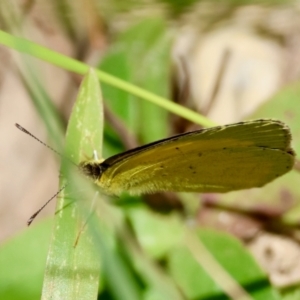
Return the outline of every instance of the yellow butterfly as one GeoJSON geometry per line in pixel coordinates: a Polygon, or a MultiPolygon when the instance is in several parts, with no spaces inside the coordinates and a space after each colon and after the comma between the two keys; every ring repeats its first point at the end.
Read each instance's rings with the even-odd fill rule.
{"type": "Polygon", "coordinates": [[[260,187],[291,170],[294,164],[295,155],[291,147],[291,134],[289,128],[283,123],[279,121],[262,119],[199,130],[182,134],[154,142],[113,156],[103,161],[89,160],[81,163],[80,168],[84,174],[91,178],[105,193],[118,195],[125,191],[131,194],[142,194],[163,191],[186,192],[224,192],[255,187],[260,187]]]}

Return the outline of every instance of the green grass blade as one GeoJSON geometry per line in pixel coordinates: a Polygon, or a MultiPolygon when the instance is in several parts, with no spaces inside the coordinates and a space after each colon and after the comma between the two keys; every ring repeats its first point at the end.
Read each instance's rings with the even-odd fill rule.
{"type": "MultiPolygon", "coordinates": [[[[0,30],[0,44],[31,55],[70,71],[83,75],[88,71],[89,67],[88,65],[76,60],[41,46],[22,38],[16,37],[0,30]]],[[[162,107],[175,114],[176,114],[193,122],[205,126],[211,126],[215,124],[212,121],[191,110],[152,93],[108,74],[97,69],[98,78],[103,82],[128,92],[138,97],[142,98],[162,107]]]]}
{"type": "Polygon", "coordinates": [[[42,82],[38,76],[38,72],[35,68],[35,66],[32,62],[24,59],[19,67],[21,78],[31,98],[33,104],[40,117],[43,121],[52,141],[55,141],[55,148],[60,152],[62,151],[64,143],[65,124],[64,123],[62,117],[52,101],[50,96],[44,86],[42,82]]]}

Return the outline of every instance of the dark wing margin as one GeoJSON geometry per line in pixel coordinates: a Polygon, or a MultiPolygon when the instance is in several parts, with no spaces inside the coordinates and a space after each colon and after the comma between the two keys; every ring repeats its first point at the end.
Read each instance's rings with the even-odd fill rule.
{"type": "Polygon", "coordinates": [[[188,139],[196,135],[202,136],[202,138],[212,139],[218,139],[221,133],[224,139],[224,131],[226,131],[228,136],[232,136],[233,134],[244,139],[251,138],[252,140],[254,135],[258,135],[256,141],[258,147],[262,147],[282,150],[294,156],[295,156],[295,153],[291,147],[291,135],[289,127],[284,123],[278,120],[266,119],[259,119],[257,120],[241,122],[232,124],[202,129],[177,135],[149,143],[112,156],[105,160],[101,164],[104,169],[129,157],[134,155],[157,147],[161,145],[182,139],[188,139]],[[274,131],[276,128],[276,132],[280,131],[281,133],[278,137],[278,144],[274,143],[274,131]],[[268,146],[268,137],[272,137],[272,146],[268,146]],[[249,127],[253,127],[251,132],[249,131],[249,127]],[[245,126],[238,126],[243,125],[245,126]]]}

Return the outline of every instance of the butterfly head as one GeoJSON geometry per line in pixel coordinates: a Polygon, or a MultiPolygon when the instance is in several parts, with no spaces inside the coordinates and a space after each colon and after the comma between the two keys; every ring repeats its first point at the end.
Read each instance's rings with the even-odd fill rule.
{"type": "Polygon", "coordinates": [[[86,176],[90,178],[94,181],[99,180],[102,174],[105,170],[105,166],[103,165],[98,161],[92,160],[94,161],[87,161],[80,163],[79,167],[82,173],[86,176]]]}

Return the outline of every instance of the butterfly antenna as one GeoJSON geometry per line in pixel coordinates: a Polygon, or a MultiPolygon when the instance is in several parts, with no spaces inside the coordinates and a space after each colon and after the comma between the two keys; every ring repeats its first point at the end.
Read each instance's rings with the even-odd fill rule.
{"type": "MultiPolygon", "coordinates": [[[[67,159],[68,161],[77,166],[74,162],[67,157],[62,154],[42,141],[27,130],[23,127],[17,123],[15,125],[18,129],[27,134],[43,145],[57,154],[63,158],[67,159]]],[[[40,208],[31,216],[27,222],[28,227],[29,226],[40,212],[63,190],[66,186],[65,184],[61,189],[57,192],[40,208]]]]}
{"type": "Polygon", "coordinates": [[[17,123],[15,125],[18,129],[27,134],[31,137],[33,138],[41,144],[43,145],[57,154],[63,158],[66,159],[74,165],[77,166],[74,162],[64,155],[62,154],[58,151],[53,148],[45,143],[35,136],[30,132],[23,127],[17,123]]]}
{"type": "Polygon", "coordinates": [[[54,152],[61,156],[64,156],[56,150],[45,143],[39,139],[31,133],[28,131],[23,127],[17,123],[15,125],[18,129],[27,134],[36,140],[40,143],[54,152]]]}
{"type": "Polygon", "coordinates": [[[28,219],[27,224],[29,227],[30,225],[39,213],[61,192],[66,186],[67,185],[65,185],[48,200],[47,201],[44,205],[40,208],[28,219]]]}

